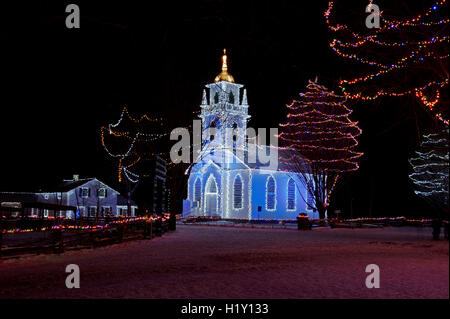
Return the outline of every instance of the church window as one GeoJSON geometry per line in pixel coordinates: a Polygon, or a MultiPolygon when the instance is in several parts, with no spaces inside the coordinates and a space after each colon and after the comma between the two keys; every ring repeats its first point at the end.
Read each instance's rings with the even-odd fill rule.
{"type": "Polygon", "coordinates": [[[201,182],[200,178],[197,178],[194,183],[194,190],[193,201],[194,201],[193,205],[194,207],[198,207],[201,200],[201,182]]]}
{"type": "Polygon", "coordinates": [[[212,121],[210,125],[210,142],[214,140],[215,139],[216,129],[216,122],[214,121],[212,121]]]}
{"type": "Polygon", "coordinates": [[[266,209],[269,210],[275,210],[276,202],[276,186],[274,178],[271,176],[269,176],[266,183],[266,209]]]}
{"type": "Polygon", "coordinates": [[[233,190],[234,191],[233,196],[233,205],[234,209],[238,209],[242,208],[242,189],[243,191],[242,184],[241,176],[237,175],[234,181],[234,185],[233,190]]]}
{"type": "Polygon", "coordinates": [[[217,104],[219,103],[219,95],[217,91],[214,96],[214,103],[217,104]]]}
{"type": "Polygon", "coordinates": [[[236,143],[237,139],[238,129],[238,124],[235,122],[233,122],[232,127],[232,132],[233,136],[232,138],[234,143],[236,143]]]}
{"type": "Polygon", "coordinates": [[[287,204],[287,209],[290,210],[295,210],[296,197],[295,188],[295,183],[293,179],[291,177],[288,182],[288,192],[287,197],[288,195],[287,204]]]}
{"type": "Polygon", "coordinates": [[[234,104],[235,102],[234,94],[231,92],[230,91],[229,98],[229,103],[234,104]]]}

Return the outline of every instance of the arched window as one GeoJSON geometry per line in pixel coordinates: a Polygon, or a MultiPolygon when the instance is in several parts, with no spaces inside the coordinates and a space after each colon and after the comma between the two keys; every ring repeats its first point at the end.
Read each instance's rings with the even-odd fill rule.
{"type": "Polygon", "coordinates": [[[295,183],[293,179],[291,177],[288,182],[287,204],[287,209],[290,210],[295,210],[296,200],[295,183]]]}
{"type": "Polygon", "coordinates": [[[276,186],[274,178],[271,176],[269,176],[266,183],[266,209],[269,210],[275,210],[276,204],[276,186]]]}
{"type": "Polygon", "coordinates": [[[214,103],[217,104],[219,103],[219,95],[217,91],[214,96],[214,103]]]}
{"type": "Polygon", "coordinates": [[[218,216],[219,212],[219,189],[216,180],[213,175],[214,174],[210,174],[207,181],[205,186],[204,197],[204,205],[202,209],[205,216],[218,216]]]}
{"type": "Polygon", "coordinates": [[[206,187],[206,193],[212,194],[216,194],[217,192],[217,186],[216,181],[213,175],[211,175],[208,179],[206,187]]]}
{"type": "Polygon", "coordinates": [[[242,192],[243,190],[241,177],[238,175],[237,175],[234,181],[233,190],[233,205],[234,209],[241,209],[242,207],[242,192]]]}
{"type": "Polygon", "coordinates": [[[235,102],[234,94],[231,92],[230,91],[229,98],[229,103],[234,104],[235,102]]]}
{"type": "Polygon", "coordinates": [[[198,207],[200,206],[201,198],[201,182],[200,178],[197,178],[194,183],[194,193],[193,195],[194,207],[198,207]]]}

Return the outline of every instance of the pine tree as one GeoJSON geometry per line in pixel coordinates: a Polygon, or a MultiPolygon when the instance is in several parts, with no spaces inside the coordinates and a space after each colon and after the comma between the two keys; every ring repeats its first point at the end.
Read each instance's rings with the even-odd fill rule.
{"type": "Polygon", "coordinates": [[[318,84],[317,79],[308,83],[306,93],[301,93],[300,98],[288,106],[287,121],[281,125],[279,137],[281,144],[289,152],[283,152],[283,164],[291,171],[298,173],[302,176],[302,181],[311,200],[306,202],[310,208],[318,211],[321,219],[325,217],[326,208],[329,202],[329,197],[340,175],[346,172],[358,170],[358,160],[362,153],[353,151],[358,144],[356,138],[362,133],[356,122],[350,121],[349,116],[352,112],[345,104],[345,98],[327,90],[327,88],[318,84]]]}
{"type": "Polygon", "coordinates": [[[449,133],[448,129],[438,133],[425,135],[420,146],[420,150],[415,152],[416,156],[410,159],[410,163],[414,171],[409,177],[415,186],[415,193],[425,199],[435,208],[448,214],[449,204],[449,133]]]}

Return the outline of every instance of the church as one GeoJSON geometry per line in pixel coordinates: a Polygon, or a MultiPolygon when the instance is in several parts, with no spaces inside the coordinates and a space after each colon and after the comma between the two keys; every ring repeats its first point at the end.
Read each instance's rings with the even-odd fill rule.
{"type": "Polygon", "coordinates": [[[201,149],[196,160],[186,172],[189,176],[187,198],[183,203],[183,217],[194,217],[198,216],[219,217],[223,219],[272,220],[293,220],[301,213],[306,213],[311,218],[318,218],[318,213],[310,209],[306,203],[312,200],[302,183],[299,174],[287,171],[279,160],[280,155],[283,150],[273,145],[269,146],[260,144],[257,138],[252,139],[246,126],[250,118],[247,97],[247,92],[243,85],[235,83],[233,76],[228,71],[228,63],[225,49],[222,58],[222,71],[215,79],[213,83],[207,84],[203,92],[200,117],[202,122],[201,149]]]}

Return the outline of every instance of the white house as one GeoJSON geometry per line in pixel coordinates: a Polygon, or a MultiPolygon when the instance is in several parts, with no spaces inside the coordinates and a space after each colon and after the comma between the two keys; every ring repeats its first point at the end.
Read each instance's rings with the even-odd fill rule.
{"type": "Polygon", "coordinates": [[[90,178],[80,179],[78,175],[74,175],[73,179],[64,181],[55,187],[46,189],[45,191],[33,192],[4,192],[0,193],[0,207],[9,207],[9,210],[13,209],[14,214],[18,215],[20,211],[25,212],[26,215],[47,217],[56,215],[68,218],[81,217],[101,217],[109,215],[112,216],[135,216],[137,205],[131,200],[131,213],[127,212],[128,207],[126,199],[117,191],[95,178],[90,178]],[[56,211],[58,207],[65,210],[60,210],[56,211]],[[18,211],[14,211],[15,207],[18,211]]]}

